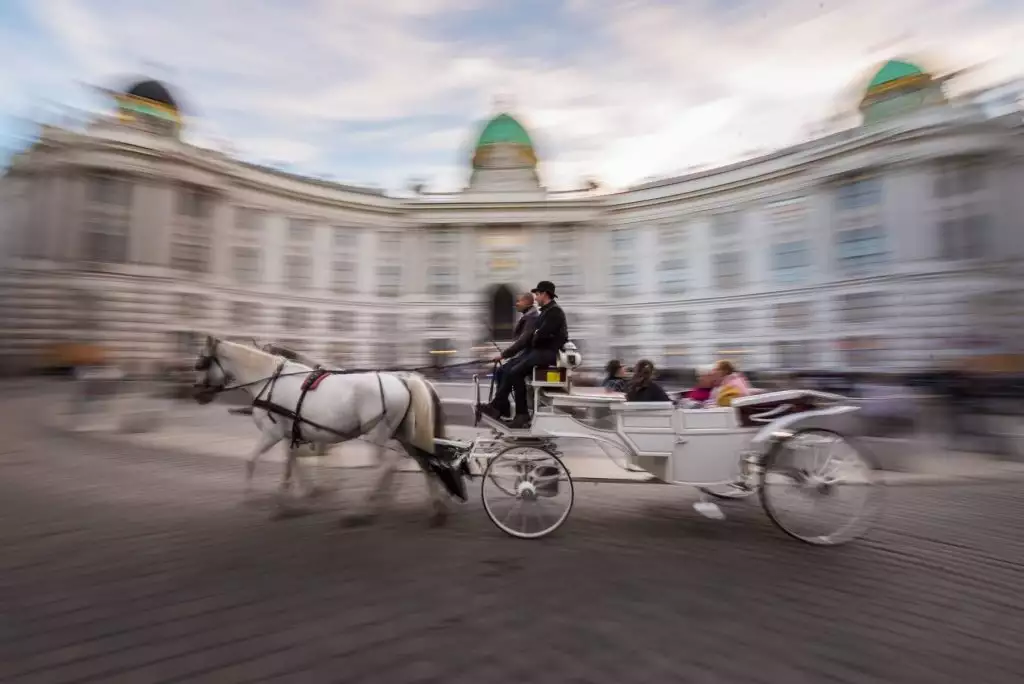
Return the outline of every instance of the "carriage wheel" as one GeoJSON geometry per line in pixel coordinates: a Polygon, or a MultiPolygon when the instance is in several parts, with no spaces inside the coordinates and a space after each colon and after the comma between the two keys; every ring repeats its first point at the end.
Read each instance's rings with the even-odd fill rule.
{"type": "Polygon", "coordinates": [[[481,495],[484,508],[491,522],[502,531],[514,537],[525,539],[541,538],[557,530],[567,519],[574,503],[574,489],[570,474],[560,459],[551,452],[535,446],[520,446],[512,445],[502,450],[490,459],[481,478],[481,495]]]}
{"type": "Polygon", "coordinates": [[[837,545],[853,540],[865,532],[880,508],[882,491],[876,482],[875,468],[868,455],[857,449],[836,432],[810,428],[778,443],[766,457],[760,484],[762,506],[772,522],[789,536],[813,545],[837,545]]]}

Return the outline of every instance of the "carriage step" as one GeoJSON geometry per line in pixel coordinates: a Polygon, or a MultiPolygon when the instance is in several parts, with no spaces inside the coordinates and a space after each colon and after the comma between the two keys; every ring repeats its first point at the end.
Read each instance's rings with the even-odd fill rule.
{"type": "Polygon", "coordinates": [[[512,428],[503,422],[495,419],[485,414],[480,414],[480,421],[488,427],[507,436],[515,438],[529,438],[534,436],[529,428],[523,429],[518,429],[512,428]]]}

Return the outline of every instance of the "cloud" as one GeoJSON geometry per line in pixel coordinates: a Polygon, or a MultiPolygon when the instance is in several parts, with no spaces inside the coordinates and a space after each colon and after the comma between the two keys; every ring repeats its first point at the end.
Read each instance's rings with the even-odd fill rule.
{"type": "Polygon", "coordinates": [[[230,139],[239,153],[255,161],[277,160],[304,171],[399,188],[411,177],[427,177],[432,188],[461,188],[468,174],[469,149],[480,121],[492,112],[495,95],[511,95],[541,154],[546,185],[571,188],[590,174],[619,187],[700,164],[728,162],[756,148],[771,148],[799,141],[811,124],[833,113],[839,95],[876,63],[899,53],[924,54],[928,65],[942,70],[983,63],[987,66],[963,80],[973,86],[1024,74],[1019,38],[1024,32],[1024,5],[1006,0],[921,0],[777,1],[633,0],[521,0],[506,6],[483,0],[180,0],[175,3],[138,3],[131,0],[26,0],[11,4],[19,21],[0,21],[0,58],[23,63],[1,75],[0,119],[25,115],[32,102],[60,98],[73,106],[96,107],[96,98],[76,82],[117,86],[134,73],[167,80],[193,116],[189,126],[195,140],[230,139]]]}

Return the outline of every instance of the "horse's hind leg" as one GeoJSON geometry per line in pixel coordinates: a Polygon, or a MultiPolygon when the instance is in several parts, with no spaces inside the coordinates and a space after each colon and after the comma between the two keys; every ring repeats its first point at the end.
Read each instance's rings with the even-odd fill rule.
{"type": "Polygon", "coordinates": [[[445,500],[445,493],[440,483],[434,475],[424,469],[424,474],[426,481],[429,496],[431,500],[432,512],[430,519],[430,525],[434,527],[445,526],[448,516],[448,509],[445,500]]]}
{"type": "Polygon", "coordinates": [[[393,499],[394,479],[398,469],[400,455],[381,444],[378,449],[379,474],[376,482],[367,497],[363,505],[363,511],[346,517],[342,521],[344,525],[352,527],[371,524],[379,514],[385,501],[389,502],[393,499]]]}

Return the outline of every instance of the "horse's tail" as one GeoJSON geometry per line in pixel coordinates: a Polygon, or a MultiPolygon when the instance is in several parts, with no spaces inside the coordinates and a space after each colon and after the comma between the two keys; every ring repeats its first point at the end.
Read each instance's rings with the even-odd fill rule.
{"type": "Polygon", "coordinates": [[[418,373],[411,373],[404,378],[410,393],[410,406],[403,426],[405,439],[413,446],[432,455],[434,451],[434,437],[443,438],[445,433],[445,420],[440,398],[431,384],[418,373]]]}

